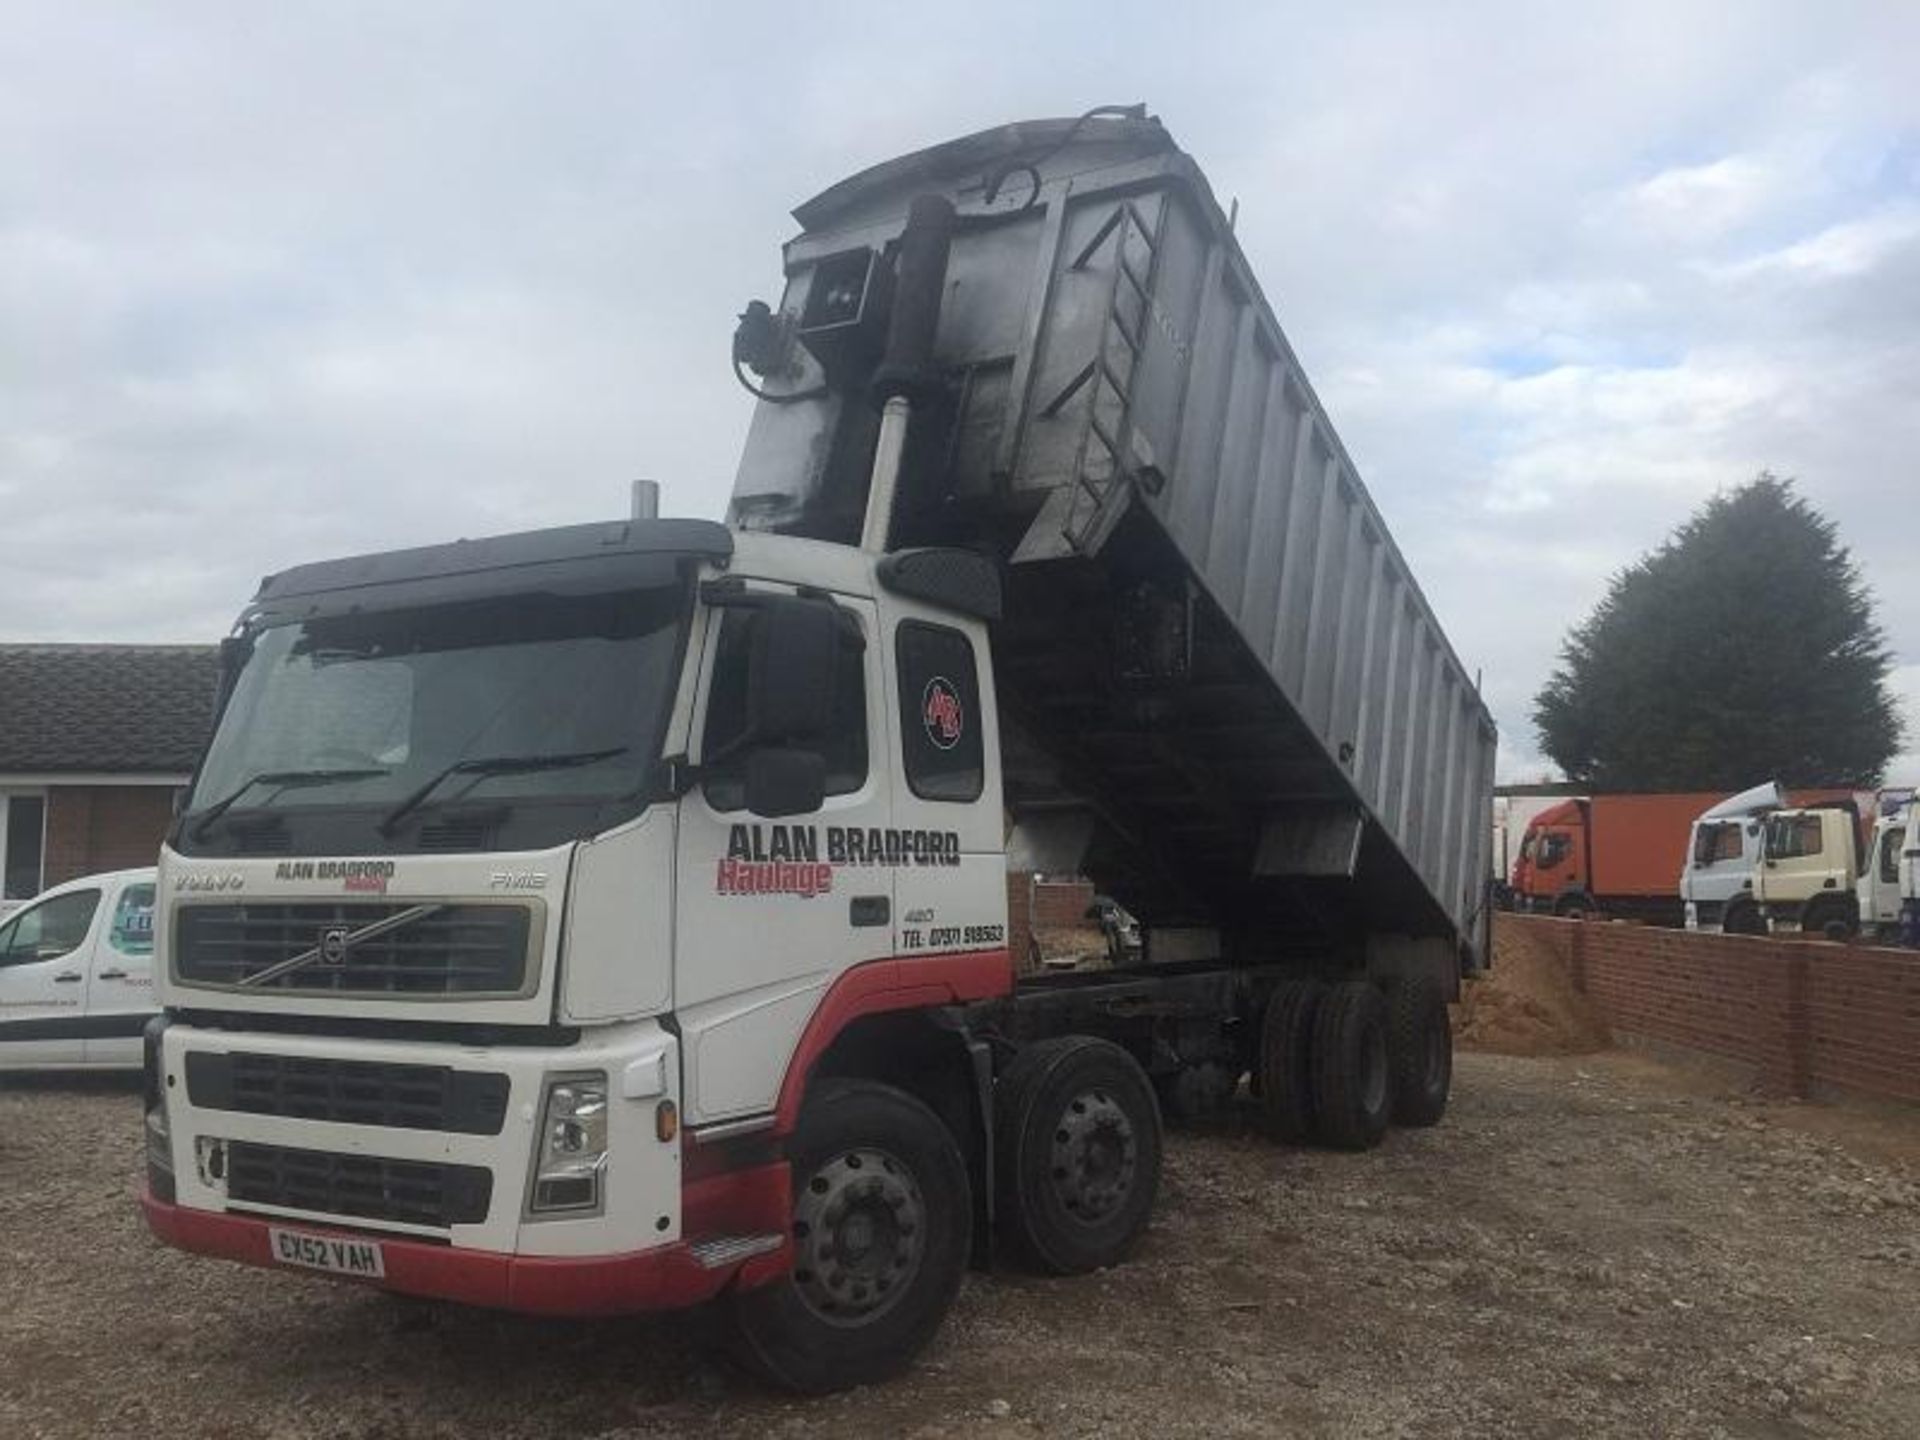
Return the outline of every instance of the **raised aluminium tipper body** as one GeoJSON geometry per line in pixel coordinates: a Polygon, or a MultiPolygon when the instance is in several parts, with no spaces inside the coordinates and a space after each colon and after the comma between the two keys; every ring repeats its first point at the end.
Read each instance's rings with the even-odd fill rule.
{"type": "Polygon", "coordinates": [[[996,1238],[1040,1269],[1072,1274],[1121,1260],[1145,1226],[1157,1185],[1162,1103],[1183,1112],[1225,1102],[1248,1074],[1275,1134],[1354,1148],[1442,1115],[1451,1071],[1445,1002],[1485,959],[1492,726],[1292,356],[1201,174],[1157,123],[1135,112],[1004,127],[876,166],[801,207],[779,305],[750,307],[735,341],[736,370],[759,396],[728,524],[639,518],[323,562],[268,577],[228,641],[220,720],[161,861],[157,964],[164,1017],[147,1034],[148,1221],[182,1248],[518,1311],[597,1315],[724,1300],[740,1354],[775,1381],[810,1390],[864,1382],[904,1365],[939,1324],[966,1266],[996,1238]],[[1143,924],[1139,963],[1015,979],[1004,882],[1008,868],[1085,874],[1143,924]]]}

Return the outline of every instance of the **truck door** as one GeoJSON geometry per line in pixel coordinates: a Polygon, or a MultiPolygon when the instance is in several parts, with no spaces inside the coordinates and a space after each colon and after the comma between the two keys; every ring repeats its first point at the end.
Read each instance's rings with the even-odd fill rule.
{"type": "Polygon", "coordinates": [[[1690,850],[1689,867],[1683,874],[1682,894],[1688,905],[1689,923],[1712,930],[1722,927],[1729,902],[1752,889],[1753,869],[1758,852],[1757,824],[1743,818],[1697,821],[1690,850]]]}
{"type": "Polygon", "coordinates": [[[995,703],[985,630],[886,596],[882,601],[888,637],[886,660],[899,778],[894,807],[903,849],[896,880],[902,961],[924,956],[977,957],[983,973],[1006,965],[1007,887],[997,731],[987,721],[995,703]]]}
{"type": "Polygon", "coordinates": [[[89,1065],[140,1065],[142,1057],[141,1031],[155,1010],[152,975],[154,882],[137,880],[123,884],[102,908],[106,918],[103,931],[91,951],[91,969],[87,987],[87,1035],[84,1058],[89,1065]]]}
{"type": "Polygon", "coordinates": [[[1767,819],[1765,859],[1756,876],[1756,891],[1766,909],[1770,924],[1787,932],[1800,928],[1817,929],[1807,916],[1811,906],[1834,912],[1840,904],[1836,892],[1845,891],[1850,898],[1844,908],[1849,917],[1858,914],[1846,827],[1853,823],[1851,817],[1838,810],[1817,809],[1775,813],[1767,819]]]}
{"type": "Polygon", "coordinates": [[[84,1063],[86,971],[90,941],[102,892],[89,887],[54,893],[20,909],[0,925],[0,1069],[27,1069],[84,1063]]]}
{"type": "MultiPolygon", "coordinates": [[[[771,1110],[800,1035],[828,987],[846,968],[895,955],[894,868],[887,862],[886,837],[894,826],[878,616],[872,601],[835,596],[833,602],[851,622],[849,641],[838,652],[823,804],[812,813],[765,820],[745,810],[745,755],[738,747],[747,729],[751,649],[761,613],[741,606],[707,610],[690,751],[704,778],[682,800],[676,881],[675,1006],[682,1030],[686,1070],[684,1104],[691,1124],[771,1110]]],[[[755,587],[791,596],[793,587],[755,587]]]]}
{"type": "Polygon", "coordinates": [[[1863,924],[1885,934],[1897,928],[1901,910],[1900,874],[1907,829],[1905,825],[1888,825],[1881,830],[1878,843],[1861,880],[1863,924]]]}

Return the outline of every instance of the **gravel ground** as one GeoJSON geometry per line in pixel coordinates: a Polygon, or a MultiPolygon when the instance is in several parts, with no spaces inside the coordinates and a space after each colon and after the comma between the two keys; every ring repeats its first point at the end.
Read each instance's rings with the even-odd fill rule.
{"type": "Polygon", "coordinates": [[[398,1301],[379,1293],[185,1258],[150,1242],[131,1203],[139,1148],[133,1087],[69,1081],[0,1084],[0,1436],[293,1437],[788,1435],[1544,1435],[1920,1435],[1920,1116],[1756,1102],[1710,1078],[1616,1052],[1565,1060],[1462,1055],[1450,1118],[1435,1131],[1393,1134],[1377,1153],[1353,1156],[1273,1149],[1234,1124],[1173,1138],[1157,1221],[1134,1263],[1075,1281],[974,1275],[942,1335],[913,1376],[884,1387],[808,1403],[769,1395],[705,1355],[698,1317],[585,1325],[535,1321],[398,1301]]]}

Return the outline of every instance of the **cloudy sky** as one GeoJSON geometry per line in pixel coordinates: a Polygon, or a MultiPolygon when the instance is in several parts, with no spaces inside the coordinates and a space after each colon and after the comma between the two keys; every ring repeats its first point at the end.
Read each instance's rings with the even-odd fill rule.
{"type": "Polygon", "coordinates": [[[1920,5],[1279,5],[657,6],[623,3],[0,4],[0,640],[205,640],[221,634],[260,574],[308,558],[621,513],[631,477],[662,479],[670,513],[719,515],[750,408],[725,367],[732,318],[747,298],[776,295],[789,207],[868,162],[999,122],[1145,99],[1240,210],[1239,234],[1290,337],[1464,661],[1483,669],[1510,779],[1541,772],[1527,710],[1562,636],[1624,565],[1714,491],[1772,467],[1839,522],[1878,596],[1920,751],[1920,578],[1913,522],[1920,446],[1920,5]]]}

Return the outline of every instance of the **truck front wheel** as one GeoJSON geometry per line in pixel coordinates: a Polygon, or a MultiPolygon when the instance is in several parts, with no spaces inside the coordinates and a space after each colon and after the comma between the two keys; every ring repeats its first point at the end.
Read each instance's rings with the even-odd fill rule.
{"type": "Polygon", "coordinates": [[[1348,980],[1334,987],[1321,1004],[1315,1022],[1312,1049],[1314,1131],[1321,1142],[1336,1149],[1363,1150],[1378,1144],[1389,1124],[1393,1096],[1386,1001],[1379,988],[1368,980],[1348,980]]]}
{"type": "Polygon", "coordinates": [[[817,1394],[881,1380],[903,1370],[936,1331],[958,1292],[969,1253],[973,1212],[967,1168],[952,1134],[920,1100],[890,1086],[858,1079],[827,1079],[813,1085],[790,1148],[795,1199],[793,1271],[784,1280],[731,1298],[730,1317],[736,1353],[751,1370],[780,1387],[817,1394]]]}
{"type": "Polygon", "coordinates": [[[1119,1262],[1146,1229],[1157,1191],[1162,1151],[1161,1119],[1151,1083],[1130,1054],[1107,1040],[1086,1036],[1065,1036],[1033,1045],[1016,1056],[996,1085],[996,1166],[1000,1188],[999,1216],[1018,1250],[1037,1268],[1056,1274],[1084,1273],[1119,1262]]]}

